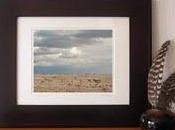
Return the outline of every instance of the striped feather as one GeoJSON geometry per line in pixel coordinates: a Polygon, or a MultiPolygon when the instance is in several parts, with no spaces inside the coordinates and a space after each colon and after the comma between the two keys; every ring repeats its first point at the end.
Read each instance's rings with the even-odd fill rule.
{"type": "Polygon", "coordinates": [[[158,107],[164,110],[173,111],[171,112],[175,111],[175,110],[172,110],[172,106],[170,105],[175,104],[175,72],[171,74],[168,78],[168,79],[163,82],[161,90],[160,97],[158,103],[158,107]]]}
{"type": "Polygon", "coordinates": [[[149,102],[153,107],[157,107],[158,103],[158,101],[162,85],[163,69],[164,67],[165,57],[168,50],[169,44],[170,46],[170,41],[168,41],[163,44],[158,52],[158,53],[154,59],[153,60],[152,65],[149,72],[148,77],[148,98],[149,102]]]}

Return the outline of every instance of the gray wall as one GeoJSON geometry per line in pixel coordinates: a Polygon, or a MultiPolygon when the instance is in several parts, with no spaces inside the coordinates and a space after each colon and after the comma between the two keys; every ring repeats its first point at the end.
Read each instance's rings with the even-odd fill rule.
{"type": "Polygon", "coordinates": [[[171,73],[175,72],[175,0],[152,0],[152,44],[153,42],[152,49],[153,55],[154,57],[157,51],[160,47],[164,41],[168,40],[172,40],[172,44],[173,43],[170,47],[166,60],[164,75],[164,79],[166,79],[171,73]]]}

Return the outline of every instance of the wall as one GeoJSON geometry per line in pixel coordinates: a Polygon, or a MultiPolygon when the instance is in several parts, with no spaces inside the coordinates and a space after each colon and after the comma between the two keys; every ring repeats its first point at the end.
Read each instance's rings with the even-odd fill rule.
{"type": "Polygon", "coordinates": [[[164,75],[163,76],[165,80],[171,73],[175,72],[175,0],[152,0],[152,41],[153,47],[152,45],[153,56],[155,55],[157,51],[160,47],[164,41],[168,40],[172,40],[172,43],[170,47],[169,51],[167,55],[166,60],[164,71],[164,75]]]}

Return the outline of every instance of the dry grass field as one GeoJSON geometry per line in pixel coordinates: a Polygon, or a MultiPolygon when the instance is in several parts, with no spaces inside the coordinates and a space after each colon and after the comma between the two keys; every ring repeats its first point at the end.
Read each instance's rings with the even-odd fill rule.
{"type": "Polygon", "coordinates": [[[34,79],[34,92],[112,92],[112,75],[102,74],[71,74],[63,74],[53,75],[35,74],[34,79]]]}

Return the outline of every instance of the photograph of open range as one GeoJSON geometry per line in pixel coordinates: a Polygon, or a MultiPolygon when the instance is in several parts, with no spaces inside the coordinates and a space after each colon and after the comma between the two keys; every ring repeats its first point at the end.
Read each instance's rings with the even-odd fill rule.
{"type": "Polygon", "coordinates": [[[34,77],[34,92],[112,92],[112,39],[113,31],[108,29],[104,29],[102,30],[98,29],[84,30],[45,30],[39,29],[41,30],[34,30],[33,33],[34,59],[33,57],[34,77]]]}

